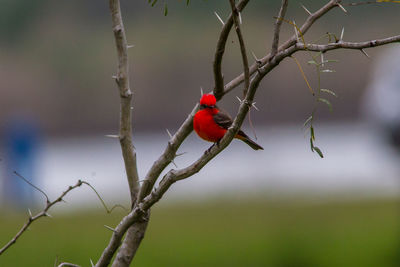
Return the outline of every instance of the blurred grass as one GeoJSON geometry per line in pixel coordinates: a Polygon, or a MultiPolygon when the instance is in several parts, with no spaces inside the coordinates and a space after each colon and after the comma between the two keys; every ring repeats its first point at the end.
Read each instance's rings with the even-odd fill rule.
{"type": "MultiPolygon", "coordinates": [[[[267,200],[253,199],[229,201],[225,199],[198,203],[171,204],[158,206],[153,209],[148,231],[135,259],[133,266],[275,266],[279,267],[316,266],[379,266],[383,267],[400,266],[400,226],[399,199],[328,202],[321,203],[296,200],[267,200]]],[[[55,259],[72,262],[85,266],[90,266],[89,258],[96,260],[112,233],[102,225],[114,226],[123,214],[118,212],[110,215],[97,211],[88,211],[68,214],[57,214],[52,218],[44,218],[34,223],[21,239],[0,258],[0,266],[53,266],[55,259]]],[[[12,237],[22,224],[25,216],[2,213],[0,224],[0,244],[2,245],[12,237]]]]}

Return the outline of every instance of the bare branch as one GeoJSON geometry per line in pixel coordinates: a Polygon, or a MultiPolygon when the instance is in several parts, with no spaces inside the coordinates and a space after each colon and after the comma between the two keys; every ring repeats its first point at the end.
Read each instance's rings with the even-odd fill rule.
{"type": "Polygon", "coordinates": [[[240,14],[236,8],[235,4],[235,0],[230,0],[230,3],[232,11],[233,19],[235,26],[235,28],[237,35],[239,41],[242,58],[244,72],[244,76],[245,84],[243,94],[245,96],[249,87],[249,78],[250,80],[249,74],[249,70],[247,54],[245,45],[243,37],[240,26],[240,22],[239,15],[240,14]]]}
{"type": "MultiPolygon", "coordinates": [[[[193,116],[198,109],[197,104],[178,130],[170,139],[166,148],[163,153],[153,165],[150,169],[145,178],[135,205],[130,213],[123,218],[113,231],[112,236],[108,244],[96,265],[97,267],[102,266],[107,266],[118,248],[125,233],[131,231],[131,227],[140,223],[147,225],[149,210],[165,193],[170,187],[175,182],[189,177],[196,173],[225,148],[232,140],[235,134],[239,129],[247,113],[252,105],[255,93],[262,79],[283,60],[298,51],[306,49],[304,45],[299,43],[294,35],[278,48],[275,55],[269,54],[252,65],[249,69],[250,76],[255,73],[250,82],[245,99],[241,102],[238,113],[231,127],[220,141],[218,145],[213,146],[203,154],[200,158],[190,165],[181,169],[168,171],[157,187],[153,190],[154,185],[161,173],[173,160],[179,147],[187,136],[191,133],[192,129],[193,116]]],[[[218,95],[218,99],[245,80],[245,75],[244,73],[234,79],[221,90],[221,83],[223,85],[223,77],[221,71],[221,63],[230,29],[233,25],[235,16],[233,11],[221,31],[217,47],[214,63],[214,75],[215,83],[214,94],[218,95]]],[[[300,33],[304,35],[314,22],[333,8],[338,6],[339,0],[332,0],[320,9],[310,15],[300,29],[300,33]]],[[[240,1],[237,7],[238,11],[241,4],[245,6],[248,1],[240,1]]],[[[133,247],[137,250],[137,245],[133,247]]]]}
{"type": "MultiPolygon", "coordinates": [[[[281,7],[277,18],[275,22],[274,29],[274,35],[272,45],[271,53],[271,57],[275,56],[276,53],[278,48],[280,31],[281,25],[285,16],[288,4],[288,0],[282,0],[281,7]]],[[[305,8],[304,5],[303,8],[305,8]]]]}
{"type": "Polygon", "coordinates": [[[83,184],[87,184],[89,183],[80,180],[73,186],[69,186],[67,190],[62,193],[57,199],[51,202],[47,199],[46,205],[44,209],[40,212],[34,216],[31,215],[31,211],[30,213],[27,221],[18,232],[5,246],[0,249],[0,255],[3,253],[16,242],[32,223],[42,217],[44,217],[49,216],[48,211],[51,207],[57,203],[62,201],[65,196],[71,191],[76,188],[81,186],[83,184]]]}
{"type": "Polygon", "coordinates": [[[44,195],[46,199],[46,203],[49,203],[50,202],[48,197],[46,193],[42,190],[33,184],[28,180],[16,171],[12,172],[18,177],[31,186],[44,195]]]}
{"type": "MultiPolygon", "coordinates": [[[[214,57],[214,62],[213,66],[215,86],[214,90],[214,94],[218,101],[223,95],[224,85],[222,70],[222,60],[224,53],[227,39],[230,31],[233,25],[233,15],[231,14],[226,22],[223,27],[220,34],[217,44],[216,51],[214,57]]],[[[250,0],[241,0],[238,4],[236,8],[240,13],[245,7],[250,0]]]]}
{"type": "Polygon", "coordinates": [[[139,189],[139,180],[136,159],[136,153],[132,142],[131,109],[132,93],[130,89],[129,80],[128,55],[127,53],[128,47],[125,31],[123,23],[119,0],[109,0],[109,6],[112,17],[112,25],[117,49],[118,59],[118,70],[115,79],[119,88],[120,96],[120,122],[119,137],[129,186],[130,190],[132,204],[135,203],[139,189]]]}
{"type": "Polygon", "coordinates": [[[325,44],[305,44],[307,45],[300,43],[295,44],[296,50],[306,50],[311,51],[324,52],[341,48],[344,49],[355,49],[359,50],[367,48],[375,47],[380,46],[391,43],[400,42],[400,35],[396,35],[398,36],[394,36],[386,38],[373,40],[362,42],[342,42],[325,44]]]}
{"type": "MultiPolygon", "coordinates": [[[[337,7],[337,3],[340,0],[332,0],[315,12],[311,14],[300,28],[301,33],[304,35],[317,20],[332,9],[332,8],[337,7]]],[[[265,65],[268,61],[273,60],[271,53],[261,59],[253,64],[249,67],[250,75],[253,75],[257,71],[259,67],[265,65]]],[[[229,92],[239,85],[244,81],[244,72],[238,76],[225,85],[224,90],[225,94],[229,92]]],[[[294,35],[281,45],[279,46],[278,51],[281,51],[288,48],[293,45],[297,42],[296,36],[294,35]]]]}

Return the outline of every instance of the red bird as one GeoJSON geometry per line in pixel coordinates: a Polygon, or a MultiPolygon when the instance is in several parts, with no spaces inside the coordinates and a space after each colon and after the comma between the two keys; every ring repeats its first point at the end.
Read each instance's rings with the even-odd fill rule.
{"type": "MultiPolygon", "coordinates": [[[[199,136],[204,140],[216,143],[221,140],[229,128],[233,123],[231,118],[228,114],[221,110],[216,106],[216,99],[214,95],[210,94],[205,94],[201,97],[200,104],[200,110],[195,114],[193,122],[194,129],[199,136]]],[[[241,140],[247,144],[255,150],[263,149],[262,147],[250,139],[243,131],[239,130],[235,137],[236,138],[241,140]]]]}

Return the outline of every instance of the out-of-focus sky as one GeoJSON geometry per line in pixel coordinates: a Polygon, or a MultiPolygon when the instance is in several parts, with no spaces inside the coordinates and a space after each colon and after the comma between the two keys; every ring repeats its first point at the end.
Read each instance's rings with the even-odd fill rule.
{"type": "MultiPolygon", "coordinates": [[[[118,125],[119,101],[116,87],[111,77],[116,71],[116,55],[107,3],[103,1],[55,1],[3,0],[0,16],[0,126],[15,116],[28,116],[39,123],[40,127],[47,136],[94,134],[115,131],[118,125]]],[[[122,1],[123,12],[129,43],[135,46],[129,50],[131,82],[135,95],[134,104],[134,126],[137,131],[162,131],[166,128],[177,128],[200,96],[200,86],[207,92],[213,88],[212,60],[221,25],[214,14],[215,10],[224,20],[227,16],[229,6],[221,1],[192,1],[188,7],[185,1],[168,1],[168,17],[163,15],[164,1],[152,7],[144,1],[122,1]]],[[[256,98],[260,112],[253,112],[252,116],[256,126],[292,122],[301,124],[310,114],[313,100],[294,61],[288,58],[267,76],[262,83],[256,98]]],[[[368,59],[358,51],[327,52],[325,59],[336,59],[341,62],[332,64],[335,73],[322,74],[322,86],[335,91],[340,97],[331,101],[335,110],[331,114],[323,104],[319,109],[318,116],[323,122],[342,121],[354,121],[358,119],[360,99],[369,80],[368,76],[376,56],[382,49],[367,49],[372,59],[368,59]]],[[[315,24],[306,36],[306,40],[313,41],[327,32],[339,35],[344,26],[344,40],[358,41],[384,37],[394,34],[398,23],[398,4],[384,4],[349,7],[347,15],[339,9],[334,10],[315,24]]],[[[261,58],[270,48],[272,27],[281,1],[253,1],[242,15],[244,35],[248,49],[261,58]]],[[[223,68],[226,83],[241,72],[241,60],[236,37],[233,33],[228,42],[223,68]]],[[[301,25],[307,15],[298,2],[292,0],[286,17],[301,25]]],[[[309,59],[305,53],[295,55],[301,62],[311,85],[315,87],[316,77],[313,68],[306,63],[309,59]]],[[[233,114],[236,110],[238,103],[235,96],[242,94],[239,89],[225,98],[222,105],[233,114]]],[[[293,27],[283,22],[281,41],[293,34],[293,27]]],[[[309,10],[314,11],[321,5],[322,1],[301,1],[309,10]]],[[[254,61],[249,53],[250,62],[254,61]]]]}

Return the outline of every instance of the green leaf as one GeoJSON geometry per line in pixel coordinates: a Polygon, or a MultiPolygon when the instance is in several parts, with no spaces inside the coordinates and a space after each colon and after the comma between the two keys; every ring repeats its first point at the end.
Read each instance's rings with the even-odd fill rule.
{"type": "Polygon", "coordinates": [[[164,16],[167,16],[168,14],[168,9],[167,4],[165,1],[164,8],[164,16]]]}
{"type": "Polygon", "coordinates": [[[314,152],[314,147],[312,138],[310,136],[310,147],[312,152],[314,152]]]}
{"type": "Polygon", "coordinates": [[[314,129],[313,126],[310,126],[310,138],[311,136],[312,140],[316,140],[315,139],[314,129]]]}
{"type": "Polygon", "coordinates": [[[337,71],[329,69],[325,69],[320,71],[322,73],[332,73],[337,71]]]}
{"type": "Polygon", "coordinates": [[[322,92],[328,93],[336,97],[338,97],[336,93],[328,89],[320,89],[321,93],[322,92]]]}
{"type": "Polygon", "coordinates": [[[313,118],[313,115],[309,116],[305,122],[304,121],[303,127],[304,127],[309,123],[310,123],[313,118]]]}
{"type": "Polygon", "coordinates": [[[154,6],[157,2],[159,0],[153,0],[153,3],[152,1],[151,5],[153,8],[154,6]]]}
{"type": "Polygon", "coordinates": [[[320,65],[316,62],[317,61],[311,60],[307,62],[309,63],[308,64],[318,65],[316,66],[320,65]]]}
{"type": "Polygon", "coordinates": [[[333,62],[339,62],[339,60],[325,60],[324,62],[326,63],[333,62]]]}
{"type": "Polygon", "coordinates": [[[188,6],[190,2],[190,0],[187,0],[186,3],[188,6]]]}
{"type": "Polygon", "coordinates": [[[332,109],[332,104],[327,99],[323,98],[318,98],[318,101],[324,103],[328,105],[330,111],[332,112],[333,108],[332,109]]]}
{"type": "Polygon", "coordinates": [[[321,158],[324,158],[324,156],[320,149],[317,147],[315,146],[313,147],[314,149],[318,154],[321,158]]]}

